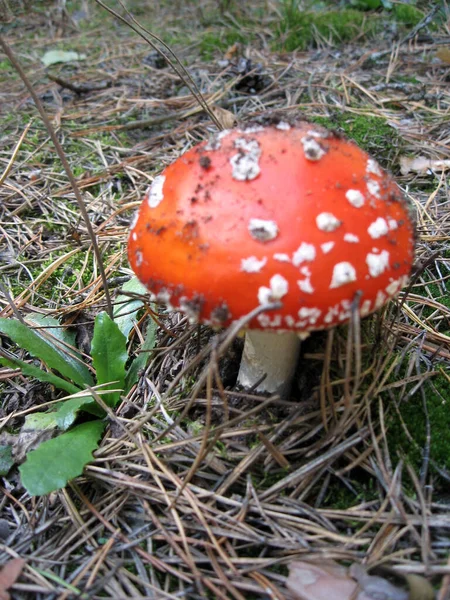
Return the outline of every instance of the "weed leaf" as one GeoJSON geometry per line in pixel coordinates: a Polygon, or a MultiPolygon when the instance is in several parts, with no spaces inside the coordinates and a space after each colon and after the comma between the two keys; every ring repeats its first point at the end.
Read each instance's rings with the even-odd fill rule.
{"type": "Polygon", "coordinates": [[[12,446],[6,445],[0,445],[0,476],[6,476],[9,471],[14,464],[14,460],[12,456],[12,446]]]}
{"type": "MultiPolygon", "coordinates": [[[[64,344],[67,344],[74,347],[76,344],[76,333],[75,328],[70,329],[60,325],[58,320],[50,316],[37,313],[31,313],[26,316],[26,321],[34,326],[45,328],[44,331],[50,333],[55,338],[64,344]]],[[[40,333],[40,331],[36,329],[36,333],[40,333]]]]}
{"type": "Polygon", "coordinates": [[[49,368],[57,370],[60,374],[81,386],[88,385],[93,385],[93,381],[89,371],[86,366],[74,358],[66,351],[16,319],[0,318],[0,332],[10,337],[16,344],[44,362],[49,368]]]}
{"type": "MultiPolygon", "coordinates": [[[[97,384],[107,384],[111,382],[111,386],[106,386],[102,389],[117,388],[124,389],[125,379],[125,366],[128,358],[126,346],[126,338],[114,321],[113,322],[106,312],[100,312],[95,319],[94,332],[91,347],[91,352],[97,378],[97,384]]],[[[117,391],[101,396],[107,405],[113,407],[120,401],[120,392],[117,391]]]]}
{"type": "Polygon", "coordinates": [[[29,453],[25,462],[19,469],[21,474],[22,483],[31,496],[44,495],[64,487],[68,481],[81,474],[86,464],[92,460],[92,453],[98,446],[98,442],[105,426],[103,422],[96,420],[79,425],[55,438],[42,443],[37,449],[29,453]]]}
{"type": "Polygon", "coordinates": [[[157,324],[153,319],[149,319],[147,326],[146,336],[140,352],[131,364],[127,372],[125,382],[125,391],[128,392],[138,379],[139,371],[144,370],[151,354],[150,351],[155,347],[156,341],[157,324]]]}
{"type": "MultiPolygon", "coordinates": [[[[75,421],[80,410],[89,410],[87,405],[92,404],[97,407],[92,397],[88,396],[87,397],[71,398],[63,401],[54,406],[54,410],[43,413],[34,413],[26,416],[23,428],[27,430],[50,429],[57,428],[64,431],[68,429],[75,421]]],[[[99,411],[95,412],[93,411],[97,415],[99,411]]]]}
{"type": "MultiPolygon", "coordinates": [[[[121,294],[116,297],[113,313],[114,321],[120,330],[127,338],[131,330],[136,319],[137,312],[142,308],[143,304],[142,300],[130,298],[130,296],[123,294],[121,294]]],[[[148,292],[144,285],[135,276],[122,286],[122,291],[137,294],[148,294],[148,292]]]]}
{"type": "Polygon", "coordinates": [[[78,397],[65,400],[59,404],[57,409],[55,412],[55,417],[57,425],[60,429],[65,430],[71,426],[75,420],[80,410],[100,417],[104,415],[104,411],[97,405],[92,397],[88,396],[84,397],[78,397]]]}

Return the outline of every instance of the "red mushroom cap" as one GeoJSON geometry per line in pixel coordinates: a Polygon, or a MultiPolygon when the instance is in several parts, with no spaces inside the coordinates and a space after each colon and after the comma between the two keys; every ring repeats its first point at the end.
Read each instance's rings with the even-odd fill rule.
{"type": "Polygon", "coordinates": [[[280,122],[276,125],[250,127],[220,132],[210,141],[192,148],[157,176],[147,192],[130,234],[128,252],[130,263],[137,276],[159,300],[181,309],[202,322],[225,325],[244,316],[260,304],[280,300],[281,309],[260,313],[250,324],[250,328],[307,331],[326,328],[348,320],[355,295],[360,294],[359,312],[364,316],[381,307],[405,285],[412,265],[414,250],[414,230],[406,203],[398,187],[376,162],[352,142],[313,124],[301,122],[294,125],[280,122]]]}

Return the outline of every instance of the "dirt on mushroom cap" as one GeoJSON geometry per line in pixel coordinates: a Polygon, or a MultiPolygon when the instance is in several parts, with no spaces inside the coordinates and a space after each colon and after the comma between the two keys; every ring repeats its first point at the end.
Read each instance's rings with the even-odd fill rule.
{"type": "Polygon", "coordinates": [[[204,322],[226,325],[248,313],[261,303],[280,300],[282,309],[259,315],[250,325],[255,328],[304,331],[329,327],[349,319],[352,300],[358,295],[362,316],[379,308],[405,285],[413,260],[414,233],[408,207],[397,185],[370,157],[353,143],[307,122],[293,126],[282,122],[277,125],[245,127],[216,134],[211,140],[194,147],[168,167],[155,181],[143,201],[136,224],[131,229],[128,252],[131,265],[142,282],[158,297],[204,322]]]}

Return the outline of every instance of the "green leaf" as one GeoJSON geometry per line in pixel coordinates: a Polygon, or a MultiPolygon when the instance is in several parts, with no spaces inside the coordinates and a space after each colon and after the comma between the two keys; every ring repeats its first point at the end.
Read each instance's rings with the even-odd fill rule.
{"type": "Polygon", "coordinates": [[[55,429],[57,425],[54,412],[44,412],[42,413],[35,413],[26,416],[22,429],[28,431],[34,431],[51,429],[55,429]]]}
{"type": "Polygon", "coordinates": [[[55,386],[56,388],[64,390],[70,394],[74,394],[81,391],[79,388],[67,381],[51,373],[45,371],[33,365],[31,365],[15,357],[8,358],[0,356],[0,365],[21,369],[23,374],[37,379],[40,381],[49,383],[55,386]]]}
{"type": "MultiPolygon", "coordinates": [[[[142,300],[130,298],[130,296],[125,294],[119,294],[115,300],[113,312],[114,321],[122,333],[123,333],[127,338],[136,320],[137,312],[142,308],[143,304],[142,300]]],[[[148,292],[144,285],[135,276],[122,286],[122,291],[134,294],[148,294],[148,292]]]]}
{"type": "MultiPolygon", "coordinates": [[[[119,329],[115,322],[110,319],[106,312],[100,312],[95,319],[94,332],[91,347],[91,352],[97,379],[97,385],[112,383],[102,389],[124,389],[125,377],[125,366],[128,359],[126,344],[126,337],[119,329]]],[[[107,405],[113,407],[120,401],[120,392],[117,391],[101,396],[107,405]]]]}
{"type": "Polygon", "coordinates": [[[46,67],[54,64],[71,62],[85,59],[87,55],[77,53],[73,51],[53,50],[49,50],[42,56],[41,60],[46,67]]]}
{"type": "Polygon", "coordinates": [[[132,362],[127,372],[125,382],[125,391],[128,392],[138,379],[139,372],[145,368],[151,355],[151,350],[155,347],[156,341],[157,324],[153,319],[149,319],[147,326],[146,336],[141,349],[142,350],[132,362]]]}
{"type": "Polygon", "coordinates": [[[0,476],[6,476],[9,471],[14,464],[14,460],[12,456],[12,446],[0,446],[0,476]]]}
{"type": "Polygon", "coordinates": [[[351,6],[352,6],[359,10],[374,10],[380,8],[382,5],[382,0],[351,0],[350,2],[351,6]]]}
{"type": "Polygon", "coordinates": [[[65,400],[59,404],[55,416],[57,425],[60,429],[65,430],[69,428],[72,425],[80,411],[86,412],[102,417],[105,413],[95,402],[91,396],[87,396],[85,397],[78,397],[65,400]]]}
{"type": "Polygon", "coordinates": [[[27,351],[33,356],[38,358],[44,362],[49,368],[57,370],[60,374],[81,386],[94,384],[90,373],[87,367],[73,357],[64,349],[56,343],[44,338],[42,333],[38,333],[17,320],[6,318],[0,318],[0,333],[7,335],[19,346],[27,351]]]}
{"type": "Polygon", "coordinates": [[[98,442],[105,426],[101,421],[96,420],[79,425],[55,438],[42,443],[37,449],[29,453],[25,462],[19,469],[21,475],[22,483],[31,496],[44,495],[64,487],[68,481],[81,474],[84,468],[92,459],[92,453],[98,446],[98,442]]]}
{"type": "Polygon", "coordinates": [[[36,413],[26,416],[24,424],[22,428],[28,430],[51,429],[58,428],[62,430],[67,430],[75,421],[81,409],[101,416],[105,413],[96,404],[91,396],[83,397],[71,398],[54,405],[54,410],[43,413],[36,413]],[[98,410],[91,410],[95,407],[98,410]]]}
{"type": "MultiPolygon", "coordinates": [[[[75,349],[70,348],[70,352],[79,355],[79,353],[75,348],[76,344],[76,332],[74,328],[70,329],[60,325],[58,320],[50,316],[37,313],[31,313],[26,316],[26,324],[30,323],[34,326],[44,328],[45,333],[49,333],[54,338],[61,342],[64,350],[65,345],[71,346],[75,349]]],[[[40,334],[42,332],[37,328],[36,333],[40,334]]]]}

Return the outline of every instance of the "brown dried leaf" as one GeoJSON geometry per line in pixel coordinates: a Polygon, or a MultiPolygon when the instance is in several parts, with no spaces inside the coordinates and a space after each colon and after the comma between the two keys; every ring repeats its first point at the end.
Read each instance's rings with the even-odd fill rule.
{"type": "Polygon", "coordinates": [[[16,558],[11,560],[1,569],[0,574],[0,600],[10,600],[10,595],[7,590],[16,582],[20,575],[26,563],[24,559],[16,558]]]}
{"type": "Polygon", "coordinates": [[[295,561],[289,565],[289,575],[287,583],[288,588],[297,600],[344,600],[349,600],[353,598],[357,588],[356,582],[348,576],[346,568],[341,566],[334,562],[322,563],[321,566],[312,563],[301,561],[295,561]]]}
{"type": "Polygon", "coordinates": [[[236,56],[239,54],[241,45],[237,42],[228,48],[224,56],[224,59],[231,61],[236,56]]]}
{"type": "Polygon", "coordinates": [[[381,597],[387,600],[433,600],[433,589],[427,580],[418,576],[406,577],[399,575],[389,569],[384,569],[377,574],[364,566],[355,563],[348,569],[332,561],[324,562],[319,565],[302,561],[295,561],[288,566],[290,570],[287,585],[296,600],[374,600],[381,597]]]}
{"type": "Polygon", "coordinates": [[[450,47],[442,46],[444,47],[439,48],[436,53],[436,57],[445,62],[450,64],[450,47]]]}
{"type": "Polygon", "coordinates": [[[55,434],[55,430],[48,429],[34,430],[25,430],[23,427],[19,434],[10,434],[5,432],[0,435],[0,444],[9,445],[12,447],[12,453],[15,463],[21,464],[25,460],[26,456],[30,451],[34,450],[42,443],[52,438],[55,434]]]}
{"type": "Polygon", "coordinates": [[[233,127],[236,122],[236,118],[234,114],[227,110],[214,105],[210,107],[210,108],[216,118],[224,129],[229,129],[233,127]]]}
{"type": "Polygon", "coordinates": [[[404,156],[400,158],[401,173],[405,175],[412,171],[413,172],[421,174],[427,174],[428,172],[450,170],[450,160],[435,160],[424,157],[420,157],[412,158],[404,156]]]}

